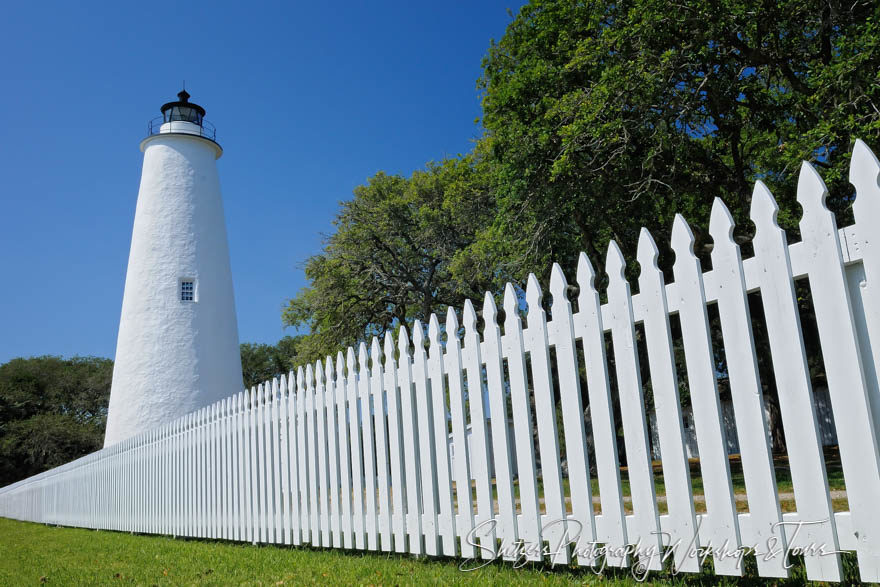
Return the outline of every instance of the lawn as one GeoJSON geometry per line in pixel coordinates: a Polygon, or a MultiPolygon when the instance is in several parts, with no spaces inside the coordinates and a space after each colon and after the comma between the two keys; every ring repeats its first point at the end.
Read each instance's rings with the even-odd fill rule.
{"type": "MultiPolygon", "coordinates": [[[[459,561],[447,559],[419,559],[409,556],[276,546],[257,546],[219,541],[174,539],[170,537],[135,535],[125,533],[54,527],[0,518],[0,585],[34,585],[41,584],[68,585],[100,584],[177,585],[281,585],[314,584],[379,585],[415,584],[543,584],[598,583],[614,585],[638,585],[623,569],[597,577],[587,569],[553,569],[548,566],[531,566],[515,570],[510,563],[497,562],[477,571],[465,573],[458,569],[459,561]]],[[[758,584],[759,580],[748,578],[744,580],[720,579],[708,574],[675,576],[668,572],[651,574],[649,579],[659,584],[677,585],[732,584],[758,584]]],[[[853,556],[848,554],[843,559],[848,582],[854,582],[857,576],[853,556]]],[[[797,567],[792,578],[777,584],[803,584],[803,571],[797,567]]],[[[754,577],[754,561],[746,559],[746,573],[754,577]]]]}

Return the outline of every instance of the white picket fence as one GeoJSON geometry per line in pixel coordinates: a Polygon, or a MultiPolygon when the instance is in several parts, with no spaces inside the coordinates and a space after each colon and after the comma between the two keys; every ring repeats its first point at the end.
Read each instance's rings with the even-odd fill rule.
{"type": "Polygon", "coordinates": [[[861,580],[880,581],[880,460],[877,437],[880,408],[876,367],[880,362],[880,249],[872,234],[880,224],[880,163],[861,141],[852,158],[856,224],[839,230],[825,203],[825,186],[813,167],[803,164],[796,194],[803,211],[800,242],[789,245],[776,222],[776,202],[763,184],[756,185],[750,215],[756,226],[754,257],[744,260],[732,238],[733,220],[721,200],[716,200],[711,214],[712,270],[704,272],[693,252],[693,235],[681,215],[673,224],[674,283],[664,283],[652,235],[643,230],[638,243],[639,293],[633,295],[623,275],[624,260],[616,243],[610,243],[604,268],[608,274],[607,303],[601,305],[592,262],[582,254],[577,273],[577,311],[573,311],[562,269],[552,269],[550,320],[542,308],[542,290],[530,275],[524,301],[510,285],[505,289],[503,334],[492,295],[484,298],[481,333],[473,304],[466,303],[460,318],[450,309],[444,326],[432,315],[425,335],[421,324],[384,339],[326,360],[183,417],[167,425],[0,490],[1,516],[46,523],[135,532],[483,559],[502,558],[621,567],[636,562],[648,568],[700,572],[696,548],[713,560],[716,574],[740,575],[740,549],[755,548],[758,573],[765,577],[786,577],[786,549],[801,549],[809,579],[841,580],[840,551],[856,551],[861,580]],[[805,277],[809,282],[838,438],[849,511],[833,512],[793,283],[805,277]],[[769,444],[747,293],[760,291],[788,447],[796,513],[782,513],[769,444]],[[706,307],[718,305],[749,510],[738,514],[725,442],[706,307]],[[686,453],[670,319],[678,314],[707,512],[697,513],[686,453]],[[661,514],[652,473],[635,325],[643,324],[661,455],[667,513],[661,514]],[[593,495],[583,398],[589,400],[599,494],[593,495]],[[625,498],[615,432],[622,425],[631,498],[625,498]],[[615,422],[612,397],[619,398],[622,422],[615,422]],[[582,398],[579,373],[584,369],[588,388],[582,398]],[[451,464],[448,437],[451,429],[456,459],[451,464]],[[560,455],[561,440],[565,445],[566,485],[560,455]],[[491,453],[495,479],[487,468],[491,453]],[[468,400],[487,394],[488,402],[468,400]]]}

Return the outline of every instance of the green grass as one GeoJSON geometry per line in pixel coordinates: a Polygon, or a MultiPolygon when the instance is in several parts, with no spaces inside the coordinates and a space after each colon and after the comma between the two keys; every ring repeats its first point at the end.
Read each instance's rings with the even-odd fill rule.
{"type": "MultiPolygon", "coordinates": [[[[490,584],[494,585],[596,583],[615,585],[638,585],[625,570],[607,571],[603,577],[597,577],[589,569],[555,568],[541,565],[515,569],[508,563],[497,562],[477,571],[463,574],[458,568],[459,560],[443,559],[417,559],[411,556],[286,547],[264,546],[216,541],[174,539],[169,537],[134,535],[125,533],[53,527],[0,518],[0,585],[107,585],[126,584],[149,585],[283,585],[316,584],[373,585],[421,584],[490,584]]],[[[718,578],[708,574],[673,576],[670,572],[649,574],[651,582],[670,585],[710,585],[765,584],[755,577],[755,560],[746,558],[746,580],[718,578]]],[[[854,556],[848,553],[844,558],[845,580],[849,583],[858,581],[854,556]]],[[[804,582],[803,569],[796,568],[791,579],[774,582],[779,585],[798,585],[804,582]]]]}

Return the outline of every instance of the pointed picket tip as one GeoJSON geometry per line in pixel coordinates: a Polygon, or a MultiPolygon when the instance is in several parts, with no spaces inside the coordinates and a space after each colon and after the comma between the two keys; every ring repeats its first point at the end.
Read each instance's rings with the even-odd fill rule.
{"type": "Polygon", "coordinates": [[[497,307],[493,296],[490,292],[486,292],[484,296],[483,311],[484,322],[487,326],[492,325],[497,326],[497,307]]]}
{"type": "Polygon", "coordinates": [[[333,375],[335,368],[332,356],[328,355],[325,359],[324,366],[325,376],[325,380],[328,384],[333,383],[333,375]]]}
{"type": "Polygon", "coordinates": [[[431,343],[439,343],[440,329],[439,322],[437,317],[435,313],[432,313],[429,320],[428,335],[431,343]]]}
{"type": "Polygon", "coordinates": [[[390,331],[386,331],[384,338],[384,353],[387,359],[393,359],[394,352],[394,348],[393,339],[390,331]]]}
{"type": "Polygon", "coordinates": [[[714,200],[710,215],[709,232],[716,246],[724,242],[733,242],[733,233],[735,222],[728,208],[720,198],[716,197],[714,200]]]}
{"type": "Polygon", "coordinates": [[[353,347],[349,346],[346,350],[346,362],[349,369],[349,374],[351,374],[354,368],[356,360],[355,356],[355,352],[353,347]]]}
{"type": "Polygon", "coordinates": [[[374,367],[380,364],[381,360],[381,347],[378,338],[375,336],[373,336],[371,341],[370,354],[374,367]]]}
{"type": "Polygon", "coordinates": [[[530,273],[527,280],[526,295],[526,301],[528,305],[528,309],[529,313],[543,310],[542,309],[542,305],[543,293],[540,285],[534,273],[530,273]]]}
{"type": "Polygon", "coordinates": [[[398,337],[398,347],[401,357],[409,357],[409,338],[407,330],[405,326],[401,326],[398,337]]]}
{"type": "Polygon", "coordinates": [[[551,270],[549,287],[553,300],[553,305],[559,302],[567,301],[567,290],[568,284],[564,273],[558,263],[553,263],[551,270]]]}
{"type": "Polygon", "coordinates": [[[797,201],[801,204],[805,217],[812,209],[826,210],[825,201],[827,194],[827,189],[824,181],[816,170],[813,165],[808,162],[804,161],[801,166],[797,188],[797,201]]]}
{"type": "Polygon", "coordinates": [[[516,314],[518,307],[518,302],[516,294],[512,284],[508,282],[505,287],[504,292],[503,306],[508,320],[512,318],[516,314]]]}
{"type": "Polygon", "coordinates": [[[676,214],[674,219],[671,237],[671,242],[673,249],[676,254],[676,261],[681,253],[689,256],[693,256],[693,247],[695,239],[694,235],[687,222],[681,214],[676,214]]]}
{"type": "Polygon", "coordinates": [[[642,227],[640,231],[637,248],[637,253],[636,257],[642,271],[649,268],[656,268],[659,254],[659,250],[651,234],[646,227],[642,227]]]}
{"type": "Polygon", "coordinates": [[[767,186],[762,181],[758,180],[755,184],[753,191],[750,209],[750,218],[759,230],[762,225],[766,223],[768,219],[775,225],[777,224],[777,216],[779,208],[775,199],[767,186]]]}
{"type": "Polygon", "coordinates": [[[470,299],[466,299],[463,307],[462,320],[462,324],[464,327],[467,334],[471,334],[475,330],[477,318],[473,305],[470,299]]]}
{"type": "Polygon", "coordinates": [[[424,329],[422,324],[420,320],[416,319],[413,324],[413,330],[412,337],[414,349],[417,351],[423,349],[424,339],[424,329]]]}
{"type": "Polygon", "coordinates": [[[596,273],[594,268],[588,256],[583,251],[579,255],[577,267],[577,272],[576,277],[582,292],[586,292],[588,290],[594,288],[594,284],[596,273]]]}
{"type": "Polygon", "coordinates": [[[323,367],[322,360],[318,359],[315,363],[315,380],[317,385],[321,385],[324,381],[323,374],[323,367]]]}
{"type": "Polygon", "coordinates": [[[337,352],[336,361],[336,365],[338,376],[340,379],[344,376],[345,362],[345,358],[341,350],[337,352]]]}
{"type": "Polygon", "coordinates": [[[610,279],[616,278],[625,279],[623,271],[625,266],[625,261],[622,252],[615,240],[611,240],[609,243],[606,259],[605,269],[610,279]]]}
{"type": "Polygon", "coordinates": [[[287,390],[288,385],[287,382],[287,376],[283,373],[280,378],[280,389],[282,394],[284,394],[287,390]]]}
{"type": "Polygon", "coordinates": [[[358,361],[362,368],[367,366],[367,348],[365,342],[361,341],[358,346],[358,361]]]}
{"type": "Polygon", "coordinates": [[[446,332],[448,340],[458,339],[459,337],[458,331],[459,327],[458,319],[454,308],[450,306],[447,310],[446,323],[446,332]]]}
{"type": "Polygon", "coordinates": [[[297,382],[297,387],[302,390],[304,383],[304,370],[302,366],[299,366],[297,370],[296,380],[297,382]]]}
{"type": "Polygon", "coordinates": [[[313,373],[313,368],[311,363],[306,365],[305,373],[306,377],[306,387],[311,388],[314,380],[313,373]]]}

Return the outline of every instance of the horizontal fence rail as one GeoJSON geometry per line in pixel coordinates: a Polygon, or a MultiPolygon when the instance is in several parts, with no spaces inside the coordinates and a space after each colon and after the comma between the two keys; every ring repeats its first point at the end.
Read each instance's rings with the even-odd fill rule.
{"type": "Polygon", "coordinates": [[[877,437],[880,406],[876,368],[880,361],[880,247],[874,236],[880,223],[880,165],[866,145],[856,143],[849,178],[856,188],[855,225],[840,229],[825,203],[825,184],[809,163],[802,166],[796,197],[803,209],[800,242],[790,244],[776,222],[777,203],[760,182],[751,202],[754,256],[744,260],[732,236],[733,218],[717,198],[710,219],[712,269],[704,272],[693,250],[694,235],[681,215],[673,225],[674,281],[665,284],[654,240],[644,228],[638,241],[638,294],[624,278],[625,260],[613,240],[606,255],[607,303],[600,303],[593,263],[582,254],[577,271],[578,297],[569,301],[566,277],[557,264],[551,272],[549,319],[538,280],[530,275],[523,295],[508,284],[503,296],[503,325],[492,295],[486,294],[480,318],[469,300],[459,316],[450,308],[443,324],[432,314],[425,333],[422,323],[346,351],[57,468],[0,489],[0,516],[51,524],[242,541],[371,550],[482,560],[525,560],[699,572],[704,554],[718,575],[742,575],[742,556],[753,556],[762,577],[787,577],[786,552],[801,554],[809,579],[841,581],[841,551],[855,551],[862,581],[880,581],[880,456],[877,437]],[[835,425],[848,511],[834,511],[795,290],[798,279],[808,283],[827,382],[826,400],[835,425]],[[787,447],[796,511],[781,511],[748,294],[759,294],[787,447]],[[719,318],[733,414],[747,499],[747,512],[737,510],[708,309],[719,318]],[[697,511],[683,426],[681,388],[689,389],[688,411],[698,451],[706,512],[697,511]],[[658,500],[652,469],[659,454],[666,497],[658,500]],[[646,406],[646,383],[651,383],[653,411],[646,406]],[[646,347],[647,365],[640,364],[639,340],[646,347]],[[683,352],[683,369],[677,367],[676,348],[683,352]]]}

